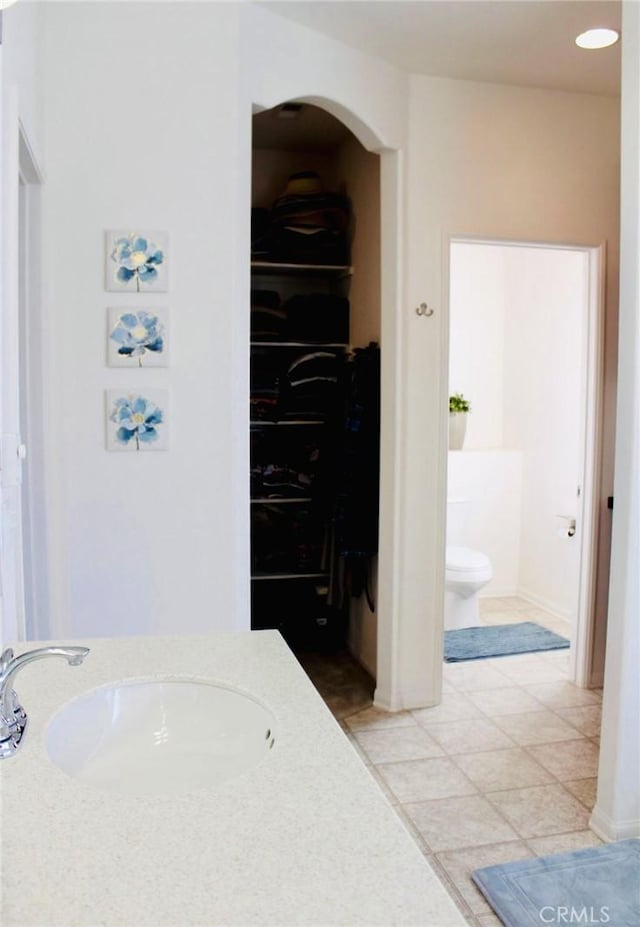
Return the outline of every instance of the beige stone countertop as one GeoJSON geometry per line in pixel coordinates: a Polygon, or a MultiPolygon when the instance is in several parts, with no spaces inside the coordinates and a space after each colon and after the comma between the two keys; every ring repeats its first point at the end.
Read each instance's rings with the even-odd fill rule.
{"type": "Polygon", "coordinates": [[[466,922],[278,633],[271,631],[157,638],[148,637],[29,643],[16,646],[16,652],[56,643],[87,645],[92,651],[82,666],[69,668],[63,660],[43,660],[20,671],[14,684],[30,722],[18,754],[0,762],[2,797],[2,924],[6,927],[316,927],[394,927],[448,927],[466,922]],[[43,735],[49,719],[67,702],[92,689],[119,681],[166,677],[194,678],[239,687],[264,703],[277,719],[275,745],[255,767],[212,788],[187,791],[171,797],[137,797],[100,790],[67,776],[47,758],[43,735]]]}

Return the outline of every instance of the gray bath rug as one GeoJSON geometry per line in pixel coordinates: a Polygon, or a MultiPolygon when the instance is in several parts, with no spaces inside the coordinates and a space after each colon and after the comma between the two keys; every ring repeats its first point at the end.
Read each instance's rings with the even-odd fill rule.
{"type": "Polygon", "coordinates": [[[531,652],[568,648],[570,641],[534,622],[523,622],[515,624],[475,627],[445,631],[444,658],[445,662],[456,662],[531,652]]]}
{"type": "Polygon", "coordinates": [[[593,926],[607,924],[611,927],[638,927],[640,923],[640,840],[634,839],[571,852],[483,868],[472,873],[472,878],[506,927],[535,927],[577,924],[593,926]]]}

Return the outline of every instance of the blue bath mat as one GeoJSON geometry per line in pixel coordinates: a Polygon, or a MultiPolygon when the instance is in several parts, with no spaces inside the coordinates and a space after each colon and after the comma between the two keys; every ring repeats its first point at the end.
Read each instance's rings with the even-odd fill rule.
{"type": "Polygon", "coordinates": [[[515,624],[475,627],[445,631],[444,656],[445,662],[457,662],[530,652],[569,648],[570,643],[567,639],[533,622],[523,622],[515,624]]]}
{"type": "Polygon", "coordinates": [[[540,927],[544,924],[555,926],[571,924],[594,925],[607,924],[611,927],[638,927],[640,923],[640,840],[635,839],[571,852],[488,867],[474,871],[471,876],[506,927],[540,927]]]}

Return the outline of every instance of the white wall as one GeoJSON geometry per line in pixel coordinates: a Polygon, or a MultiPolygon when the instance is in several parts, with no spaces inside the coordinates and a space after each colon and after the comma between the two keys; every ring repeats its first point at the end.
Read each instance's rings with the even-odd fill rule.
{"type": "Polygon", "coordinates": [[[252,104],[270,105],[307,94],[332,101],[338,114],[360,113],[352,122],[368,140],[397,140],[405,122],[406,78],[387,66],[257,8],[223,3],[154,5],[152,18],[147,3],[54,3],[46,6],[46,37],[42,66],[47,142],[45,234],[50,246],[47,262],[47,312],[56,322],[50,354],[56,376],[50,387],[53,415],[49,465],[56,492],[52,507],[55,613],[51,634],[129,634],[249,626],[248,412],[250,137],[252,104]],[[132,297],[103,290],[103,230],[137,225],[170,231],[172,254],[171,290],[152,301],[172,309],[172,367],[142,371],[146,385],[171,387],[173,420],[170,451],[160,454],[108,454],[104,448],[103,389],[140,383],[140,376],[104,367],[106,307],[130,305],[132,297]],[[60,235],[61,217],[77,233],[60,235]]]}
{"type": "Polygon", "coordinates": [[[23,0],[3,12],[2,61],[3,99],[5,104],[13,90],[18,96],[19,114],[23,129],[32,150],[39,164],[43,164],[43,150],[44,144],[42,114],[42,101],[39,91],[39,82],[41,66],[41,28],[42,4],[23,0]]]}
{"type": "Polygon", "coordinates": [[[504,440],[504,393],[505,317],[506,297],[504,283],[504,253],[503,248],[455,241],[450,251],[450,319],[449,356],[449,394],[462,393],[471,404],[471,412],[468,416],[464,447],[468,450],[506,447],[504,440]]]}
{"type": "Polygon", "coordinates": [[[605,621],[608,542],[606,499],[611,487],[613,436],[610,392],[615,386],[615,341],[610,340],[616,328],[618,245],[618,101],[602,97],[416,76],[411,79],[407,244],[407,282],[405,310],[407,436],[403,447],[405,500],[400,513],[406,527],[402,543],[405,559],[405,585],[404,620],[413,626],[413,640],[417,643],[429,622],[438,623],[442,605],[442,567],[439,561],[444,540],[447,404],[447,378],[442,359],[447,356],[448,320],[446,271],[449,236],[597,244],[608,242],[606,366],[607,392],[604,421],[605,463],[601,497],[600,566],[597,613],[599,622],[605,621]],[[436,309],[432,318],[417,317],[413,308],[424,300],[436,309]]]}
{"type": "Polygon", "coordinates": [[[640,725],[640,687],[638,683],[638,667],[640,660],[640,489],[638,474],[640,467],[640,269],[637,261],[640,248],[640,24],[640,6],[626,1],[623,5],[623,44],[622,185],[620,341],[620,390],[617,410],[619,439],[616,447],[615,500],[611,570],[610,614],[607,643],[602,729],[597,798],[590,825],[605,841],[640,837],[640,725]]]}
{"type": "Polygon", "coordinates": [[[51,440],[47,456],[55,495],[52,501],[52,574],[56,579],[51,635],[121,635],[248,627],[248,608],[239,612],[237,592],[249,567],[237,554],[249,542],[246,525],[236,512],[236,478],[248,486],[248,468],[235,460],[232,421],[246,412],[248,394],[236,395],[233,343],[235,232],[239,221],[237,201],[237,15],[232,5],[117,3],[53,3],[45,8],[46,35],[42,60],[47,168],[45,192],[46,312],[55,322],[51,347],[51,440]],[[107,387],[170,387],[172,411],[171,449],[163,453],[117,454],[105,451],[104,391],[107,387]],[[171,272],[169,293],[142,296],[104,291],[104,233],[106,229],[139,227],[169,231],[171,272]],[[106,307],[168,306],[172,314],[171,368],[147,370],[125,370],[105,367],[106,307]]]}
{"type": "MultiPolygon", "coordinates": [[[[39,462],[34,431],[26,428],[20,414],[21,385],[19,350],[19,330],[25,319],[20,303],[26,301],[20,277],[20,237],[24,230],[24,217],[35,217],[34,197],[19,196],[19,171],[26,168],[25,155],[30,153],[32,161],[42,168],[42,124],[38,84],[38,53],[40,37],[40,9],[26,2],[2,13],[3,42],[0,51],[0,136],[2,141],[0,175],[0,288],[2,299],[0,310],[0,433],[2,437],[3,470],[1,475],[0,606],[2,613],[1,633],[5,640],[15,640],[25,636],[25,604],[22,557],[23,520],[21,483],[23,466],[17,455],[18,445],[26,440],[30,446],[30,486],[33,498],[44,495],[44,477],[39,462]]],[[[33,349],[29,356],[36,365],[40,360],[40,332],[33,339],[33,349]]],[[[30,248],[31,268],[37,268],[39,257],[34,235],[30,248]]],[[[46,567],[39,561],[38,585],[46,593],[46,567]]],[[[37,370],[33,379],[27,369],[22,381],[32,387],[39,383],[37,370]]],[[[30,404],[36,404],[37,396],[29,396],[30,404]]],[[[44,519],[39,519],[37,527],[42,529],[44,519]]],[[[39,536],[34,542],[34,551],[39,545],[39,536]]],[[[36,270],[33,274],[34,287],[38,276],[36,270]]]]}

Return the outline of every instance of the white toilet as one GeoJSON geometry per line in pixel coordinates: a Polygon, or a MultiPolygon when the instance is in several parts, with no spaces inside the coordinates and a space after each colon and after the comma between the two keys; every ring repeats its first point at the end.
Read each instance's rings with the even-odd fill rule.
{"type": "Polygon", "coordinates": [[[447,502],[447,532],[445,590],[445,630],[450,630],[476,626],[479,624],[478,593],[493,577],[491,561],[486,554],[463,546],[465,522],[470,500],[462,498],[449,498],[447,502]]]}

